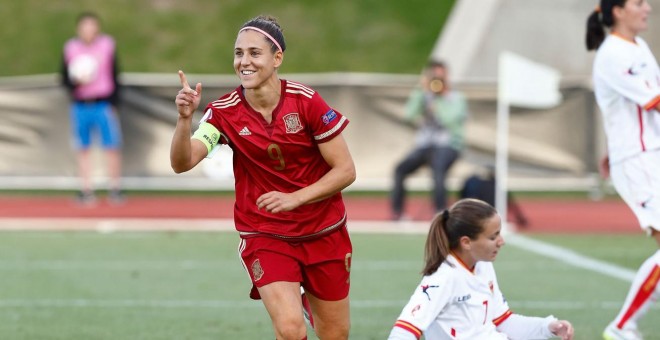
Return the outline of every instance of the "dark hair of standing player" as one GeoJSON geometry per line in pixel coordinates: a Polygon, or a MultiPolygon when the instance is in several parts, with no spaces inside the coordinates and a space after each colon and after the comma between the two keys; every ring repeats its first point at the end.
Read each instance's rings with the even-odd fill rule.
{"type": "Polygon", "coordinates": [[[627,0],[601,0],[600,3],[589,16],[587,21],[586,46],[589,51],[598,49],[606,37],[605,27],[612,27],[614,24],[613,9],[615,6],[620,7],[624,7],[627,0]]]}

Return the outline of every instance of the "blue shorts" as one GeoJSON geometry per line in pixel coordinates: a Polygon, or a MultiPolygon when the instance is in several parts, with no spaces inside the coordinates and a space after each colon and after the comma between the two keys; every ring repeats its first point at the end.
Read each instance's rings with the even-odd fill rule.
{"type": "Polygon", "coordinates": [[[71,110],[71,116],[73,140],[77,149],[88,149],[91,144],[93,136],[100,134],[102,145],[104,149],[118,149],[121,145],[121,131],[118,119],[111,105],[108,101],[87,102],[76,102],[73,103],[71,110]]]}

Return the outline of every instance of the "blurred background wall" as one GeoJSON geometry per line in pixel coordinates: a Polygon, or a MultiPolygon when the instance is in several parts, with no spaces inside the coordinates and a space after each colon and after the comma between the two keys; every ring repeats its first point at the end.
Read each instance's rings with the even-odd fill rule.
{"type": "MultiPolygon", "coordinates": [[[[204,103],[213,100],[239,84],[231,72],[230,51],[216,52],[217,44],[231,51],[236,29],[242,22],[259,13],[272,12],[283,22],[290,50],[281,77],[311,85],[336,109],[348,116],[351,122],[345,133],[358,169],[358,179],[351,189],[389,190],[394,166],[412,146],[413,128],[402,123],[403,107],[410,91],[418,83],[418,73],[430,56],[448,61],[454,86],[468,95],[471,114],[467,127],[468,148],[451,172],[449,187],[455,189],[471,173],[494,162],[497,58],[501,51],[508,50],[558,69],[562,74],[562,103],[555,108],[544,110],[512,108],[510,127],[510,185],[513,190],[586,190],[597,185],[595,164],[604,147],[600,118],[590,88],[591,54],[583,46],[586,17],[596,3],[580,0],[490,0],[487,4],[479,0],[439,1],[424,11],[425,2],[414,1],[421,11],[406,14],[404,10],[378,8],[373,14],[371,1],[350,2],[341,19],[315,22],[308,16],[287,30],[286,21],[292,22],[297,13],[311,13],[302,3],[278,1],[266,8],[255,1],[250,9],[204,1],[192,1],[183,8],[178,2],[154,1],[110,1],[99,10],[106,31],[117,36],[122,66],[122,102],[119,109],[124,137],[124,172],[126,189],[173,188],[212,189],[233,187],[231,178],[213,172],[213,168],[226,166],[221,160],[185,174],[187,181],[175,180],[169,165],[169,144],[177,114],[173,99],[180,86],[176,72],[178,68],[190,69],[189,81],[204,84],[204,103]],[[174,34],[169,35],[167,46],[154,51],[143,51],[131,45],[140,43],[118,28],[124,23],[135,36],[165,39],[154,30],[174,19],[173,31],[189,29],[205,32],[207,40],[191,44],[174,34]],[[219,30],[212,18],[229,16],[241,13],[231,30],[219,30]],[[155,19],[145,16],[144,22],[131,21],[119,15],[123,7],[137,17],[143,11],[156,14],[155,19]],[[212,61],[205,60],[188,66],[185,57],[191,54],[209,54],[212,61]],[[375,16],[376,27],[365,26],[366,13],[375,16]],[[339,36],[331,36],[316,27],[328,25],[339,36]],[[389,41],[395,39],[413,44],[399,48],[389,41]],[[166,59],[157,70],[148,61],[166,59]],[[371,60],[362,52],[378,48],[371,60]],[[325,50],[324,43],[339,40],[325,50]],[[316,60],[318,55],[329,58],[325,62],[316,60]],[[411,27],[423,26],[419,35],[411,27]]],[[[59,34],[47,41],[55,41],[39,53],[50,53],[50,64],[34,67],[35,72],[19,71],[28,57],[13,56],[4,48],[0,55],[17,66],[1,72],[0,81],[0,188],[76,188],[74,155],[70,143],[68,98],[57,77],[62,42],[74,33],[74,18],[80,9],[97,6],[95,2],[78,1],[76,6],[30,0],[21,5],[5,0],[0,3],[0,10],[18,10],[14,6],[27,6],[35,11],[48,10],[66,14],[56,22],[49,13],[43,20],[59,34]]],[[[659,11],[654,11],[650,22],[656,24],[643,36],[660,56],[659,11]]],[[[424,190],[430,182],[424,169],[408,181],[412,188],[424,190]]],[[[50,33],[46,30],[32,31],[27,25],[26,42],[38,41],[50,33]]],[[[33,21],[30,11],[21,7],[26,18],[14,22],[20,27],[33,21]]],[[[98,166],[97,180],[104,182],[102,168],[98,166]]],[[[650,0],[651,5],[660,9],[660,0],[650,0]]],[[[335,7],[315,9],[332,13],[335,7]]]]}

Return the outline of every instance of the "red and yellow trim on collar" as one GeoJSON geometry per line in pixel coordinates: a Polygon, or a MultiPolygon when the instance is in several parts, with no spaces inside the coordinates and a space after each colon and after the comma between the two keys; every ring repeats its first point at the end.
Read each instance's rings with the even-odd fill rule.
{"type": "Polygon", "coordinates": [[[633,38],[632,40],[614,31],[610,33],[610,34],[624,40],[633,44],[637,45],[637,43],[633,38]]]}
{"type": "Polygon", "coordinates": [[[422,335],[422,331],[418,328],[410,323],[402,320],[397,320],[394,325],[394,327],[398,327],[403,329],[413,334],[416,338],[416,339],[420,339],[422,335]]]}
{"type": "Polygon", "coordinates": [[[471,268],[466,265],[457,254],[455,254],[452,250],[451,254],[456,260],[460,265],[470,272],[474,274],[474,267],[471,268]]]}

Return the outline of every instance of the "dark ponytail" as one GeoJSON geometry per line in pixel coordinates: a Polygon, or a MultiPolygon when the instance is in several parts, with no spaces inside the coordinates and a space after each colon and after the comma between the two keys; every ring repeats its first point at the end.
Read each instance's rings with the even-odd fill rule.
{"type": "Polygon", "coordinates": [[[605,27],[611,28],[614,24],[613,9],[615,6],[620,7],[624,7],[627,0],[601,0],[599,5],[589,16],[587,20],[586,41],[587,50],[589,51],[598,49],[606,37],[605,27]]]}
{"type": "Polygon", "coordinates": [[[496,214],[496,210],[490,205],[483,201],[475,199],[462,199],[455,203],[449,210],[445,210],[441,213],[436,215],[433,220],[430,227],[425,246],[425,266],[421,274],[428,275],[433,274],[446,259],[450,252],[459,247],[461,237],[466,236],[473,240],[477,238],[483,231],[485,222],[490,218],[496,214]]]}
{"type": "Polygon", "coordinates": [[[424,256],[425,262],[425,266],[422,272],[425,275],[429,275],[435,272],[441,264],[445,261],[451,250],[445,229],[449,216],[448,210],[445,210],[441,213],[436,215],[431,224],[425,245],[425,252],[424,256]]]}
{"type": "Polygon", "coordinates": [[[595,50],[601,45],[605,38],[605,31],[603,26],[600,20],[600,11],[595,11],[587,18],[587,24],[586,45],[588,51],[595,50]]]}

